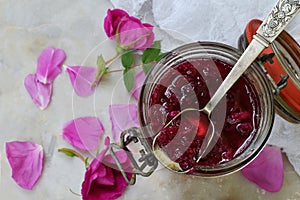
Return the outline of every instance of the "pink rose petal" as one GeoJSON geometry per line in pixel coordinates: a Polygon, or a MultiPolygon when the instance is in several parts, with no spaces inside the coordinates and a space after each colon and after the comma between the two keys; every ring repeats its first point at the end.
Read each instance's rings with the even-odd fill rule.
{"type": "Polygon", "coordinates": [[[134,17],[130,16],[121,21],[120,30],[119,28],[120,34],[119,33],[120,39],[120,43],[122,46],[126,46],[130,45],[129,48],[132,49],[143,50],[150,47],[153,43],[154,39],[153,26],[152,26],[148,24],[142,24],[140,20],[134,17]]]}
{"type": "Polygon", "coordinates": [[[123,131],[128,129],[132,127],[139,127],[138,117],[137,106],[134,104],[115,104],[109,106],[109,110],[110,118],[112,125],[112,132],[114,140],[117,142],[120,140],[120,135],[123,131]]]}
{"type": "Polygon", "coordinates": [[[109,38],[114,39],[120,22],[123,19],[129,16],[128,13],[123,10],[119,9],[114,9],[112,10],[108,9],[107,11],[107,15],[104,20],[104,29],[106,33],[109,38]]]}
{"type": "Polygon", "coordinates": [[[152,43],[153,44],[155,37],[154,32],[153,34],[153,30],[154,26],[150,24],[146,23],[143,23],[144,28],[143,29],[144,35],[147,36],[143,38],[143,42],[145,43],[141,44],[138,44],[138,43],[131,47],[134,48],[134,49],[139,47],[138,46],[142,47],[142,49],[151,47],[152,43]]]}
{"type": "Polygon", "coordinates": [[[132,49],[143,50],[150,47],[154,40],[153,26],[149,24],[144,24],[138,19],[132,16],[129,16],[127,12],[119,9],[115,9],[111,10],[110,9],[107,11],[107,15],[104,20],[104,29],[108,37],[113,40],[117,40],[119,46],[126,48],[132,49]],[[115,36],[118,35],[118,37],[115,36]]]}
{"type": "Polygon", "coordinates": [[[98,176],[99,176],[96,180],[97,184],[102,185],[108,186],[112,186],[116,183],[115,182],[114,176],[112,170],[107,170],[106,166],[104,165],[100,165],[98,169],[98,176]],[[105,178],[102,177],[106,176],[105,177],[105,178]]]}
{"type": "Polygon", "coordinates": [[[145,73],[142,71],[140,72],[135,75],[134,81],[134,85],[131,91],[132,94],[137,101],[139,98],[140,92],[146,77],[145,73]]]}
{"type": "Polygon", "coordinates": [[[284,173],[282,155],[280,148],[272,146],[268,146],[270,147],[265,147],[262,152],[258,155],[256,159],[251,162],[248,166],[241,170],[243,176],[247,178],[247,179],[261,187],[263,189],[269,192],[278,192],[281,188],[283,183],[284,173]]]}
{"type": "Polygon", "coordinates": [[[33,101],[39,108],[43,110],[44,109],[49,105],[51,99],[52,91],[52,84],[44,84],[40,82],[34,74],[30,74],[25,78],[24,85],[25,87],[31,97],[33,101]]]}
{"type": "Polygon", "coordinates": [[[28,190],[32,190],[41,175],[43,167],[43,148],[39,145],[34,143],[28,142],[21,142],[15,141],[17,142],[6,142],[6,152],[7,158],[12,169],[12,177],[20,187],[28,190]]]}
{"type": "MultiPolygon", "coordinates": [[[[108,136],[105,140],[105,148],[91,163],[85,174],[84,180],[82,184],[82,189],[81,191],[83,200],[112,200],[116,199],[122,195],[128,185],[118,168],[116,166],[114,161],[108,164],[114,164],[114,168],[106,164],[110,161],[111,157],[107,158],[106,154],[108,150],[110,142],[108,136]]],[[[118,152],[116,152],[118,159],[125,160],[129,161],[129,159],[120,158],[118,152]]],[[[124,163],[126,166],[130,166],[128,163],[124,163]]],[[[128,174],[129,178],[131,177],[130,171],[128,174]]]]}
{"type": "MultiPolygon", "coordinates": [[[[127,163],[129,158],[128,157],[125,151],[121,150],[117,152],[116,153],[116,154],[121,164],[123,164],[127,163]]],[[[109,154],[105,157],[104,161],[105,159],[105,163],[106,162],[110,164],[115,164],[115,162],[111,155],[109,154]]]]}
{"type": "Polygon", "coordinates": [[[91,87],[95,77],[96,71],[96,69],[92,67],[76,66],[71,66],[66,69],[68,73],[73,87],[77,95],[80,96],[85,97],[90,95],[94,93],[95,87],[91,87]]]}
{"type": "Polygon", "coordinates": [[[102,163],[103,157],[104,159],[106,153],[108,152],[110,143],[110,139],[109,137],[105,137],[104,139],[104,143],[105,147],[98,155],[93,161],[94,162],[101,161],[102,163]]]}
{"type": "Polygon", "coordinates": [[[55,78],[56,78],[58,74],[60,74],[62,70],[61,67],[66,58],[65,52],[61,49],[56,48],[52,47],[47,47],[49,48],[44,49],[40,55],[37,62],[37,69],[36,73],[37,75],[37,79],[41,82],[45,84],[48,83],[52,83],[55,78]]]}
{"type": "Polygon", "coordinates": [[[98,146],[98,142],[100,138],[104,133],[104,128],[100,120],[96,117],[81,117],[76,119],[75,119],[65,124],[63,128],[63,134],[62,132],[63,139],[75,147],[82,150],[96,150],[98,146]]]}

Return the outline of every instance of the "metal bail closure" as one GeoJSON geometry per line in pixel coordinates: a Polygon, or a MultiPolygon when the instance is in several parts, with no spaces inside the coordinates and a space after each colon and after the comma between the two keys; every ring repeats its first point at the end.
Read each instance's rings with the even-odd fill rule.
{"type": "Polygon", "coordinates": [[[110,146],[109,150],[112,157],[115,161],[119,169],[126,181],[129,185],[134,185],[136,181],[136,175],[140,175],[146,177],[150,176],[158,166],[158,162],[153,153],[150,147],[142,134],[140,129],[136,127],[134,127],[127,130],[123,131],[120,137],[120,140],[121,138],[120,144],[111,143],[110,146]],[[115,153],[115,150],[123,150],[125,151],[133,166],[132,172],[132,176],[130,179],[127,175],[125,170],[117,157],[115,153]],[[136,162],[136,160],[132,153],[128,148],[128,145],[132,143],[137,143],[140,142],[144,148],[139,151],[140,157],[136,162]]]}
{"type": "MultiPolygon", "coordinates": [[[[273,53],[269,53],[271,54],[262,54],[261,57],[258,58],[262,64],[261,67],[264,72],[265,72],[267,77],[273,88],[273,92],[275,95],[279,95],[281,90],[286,87],[288,83],[289,76],[287,73],[286,75],[280,74],[280,80],[276,83],[272,77],[269,75],[267,70],[264,66],[265,63],[268,62],[271,64],[273,64],[274,63],[273,58],[276,55],[273,53]]],[[[270,45],[273,46],[273,44],[270,45]]]]}
{"type": "MultiPolygon", "coordinates": [[[[269,80],[270,85],[273,90],[276,110],[278,114],[288,121],[294,123],[300,123],[300,45],[284,30],[270,45],[270,46],[263,51],[259,59],[261,63],[260,67],[264,72],[269,80]]],[[[261,20],[253,19],[247,25],[244,34],[240,37],[238,46],[240,50],[244,50],[252,39],[254,34],[262,22],[261,20]]]]}

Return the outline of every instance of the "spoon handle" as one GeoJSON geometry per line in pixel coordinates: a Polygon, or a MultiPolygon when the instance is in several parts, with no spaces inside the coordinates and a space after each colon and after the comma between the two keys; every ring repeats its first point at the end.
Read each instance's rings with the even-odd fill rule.
{"type": "Polygon", "coordinates": [[[232,69],[213,96],[212,97],[203,110],[208,114],[212,113],[211,112],[222,98],[232,86],[246,70],[262,51],[265,48],[269,46],[269,43],[273,42],[276,38],[296,15],[300,10],[300,0],[279,0],[278,2],[271,12],[267,17],[263,23],[259,28],[256,34],[251,42],[232,69]]]}
{"type": "MultiPolygon", "coordinates": [[[[258,39],[254,38],[232,69],[225,79],[221,84],[215,93],[207,104],[203,109],[209,116],[211,112],[227,92],[232,86],[241,76],[246,70],[262,51],[266,46],[259,41],[258,39]]],[[[267,42],[266,45],[268,45],[267,42]]]]}
{"type": "Polygon", "coordinates": [[[266,17],[264,21],[257,31],[257,33],[270,43],[272,43],[277,37],[284,29],[289,22],[294,18],[299,11],[300,9],[300,0],[279,0],[276,5],[272,10],[270,14],[266,17]]]}

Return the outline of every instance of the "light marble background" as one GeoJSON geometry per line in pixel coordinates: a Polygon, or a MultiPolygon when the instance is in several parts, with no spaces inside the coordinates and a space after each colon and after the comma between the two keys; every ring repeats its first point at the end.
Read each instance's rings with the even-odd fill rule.
{"type": "MultiPolygon", "coordinates": [[[[79,194],[84,173],[84,167],[81,161],[75,158],[69,158],[57,152],[57,148],[70,147],[60,137],[62,127],[64,123],[76,117],[90,115],[97,115],[103,122],[108,136],[110,132],[110,123],[108,113],[108,105],[112,103],[123,103],[134,102],[127,93],[122,83],[121,74],[108,75],[97,89],[96,94],[89,98],[80,98],[74,95],[67,73],[63,73],[55,80],[52,101],[48,109],[41,111],[33,104],[23,85],[23,81],[26,75],[35,71],[37,57],[46,46],[54,46],[65,50],[68,57],[66,61],[66,65],[76,65],[81,64],[94,66],[97,54],[102,53],[107,58],[113,55],[114,49],[114,43],[107,40],[103,28],[103,19],[108,8],[112,8],[112,4],[107,0],[58,0],[48,1],[32,0],[28,1],[18,0],[0,0],[0,94],[0,147],[0,166],[1,170],[0,185],[0,199],[7,199],[38,200],[42,199],[57,200],[73,200],[82,199],[69,191],[69,189],[79,194]],[[11,178],[11,171],[5,155],[5,142],[16,140],[31,140],[44,146],[46,158],[43,174],[33,191],[27,191],[20,188],[11,178]]],[[[278,193],[267,193],[245,179],[238,173],[221,178],[213,179],[205,179],[174,174],[164,169],[157,170],[150,178],[138,177],[137,184],[128,188],[120,199],[129,200],[146,199],[214,199],[219,200],[232,199],[300,199],[300,179],[285,157],[285,179],[283,189],[278,193]]],[[[244,24],[236,23],[240,21],[247,21],[256,15],[251,11],[258,7],[248,2],[259,2],[247,0],[245,6],[237,7],[238,0],[233,1],[227,0],[233,5],[225,7],[218,1],[214,0],[215,7],[203,0],[202,4],[210,7],[201,9],[203,15],[208,11],[213,11],[222,17],[217,8],[223,7],[223,12],[228,14],[234,13],[236,24],[226,30],[226,36],[221,28],[223,23],[218,21],[207,23],[200,19],[198,27],[212,25],[206,36],[198,37],[196,29],[189,29],[194,37],[190,37],[169,30],[167,32],[176,38],[171,37],[162,30],[157,30],[158,34],[163,40],[166,49],[191,40],[212,40],[229,44],[235,47],[237,38],[243,31],[244,24]],[[227,33],[233,34],[228,38],[227,33]]],[[[157,15],[156,9],[162,8],[165,1],[128,0],[124,6],[138,16],[159,24],[163,28],[171,28],[170,18],[173,13],[166,14],[180,8],[175,6],[167,8],[164,16],[157,15]]],[[[288,124],[277,116],[274,132],[274,136],[289,129],[299,133],[299,126],[288,124]]],[[[273,6],[266,3],[258,3],[260,10],[258,17],[263,18],[264,12],[269,10],[273,6]]],[[[192,9],[194,4],[185,4],[181,6],[192,9]]],[[[117,62],[112,67],[117,69],[121,66],[117,62]]],[[[186,17],[179,15],[177,21],[186,17]]],[[[182,22],[184,26],[188,26],[192,21],[188,23],[182,22]]],[[[286,137],[298,138],[287,134],[286,137]]],[[[185,11],[181,15],[188,15],[185,11]]],[[[118,1],[113,2],[119,5],[118,1]]]]}

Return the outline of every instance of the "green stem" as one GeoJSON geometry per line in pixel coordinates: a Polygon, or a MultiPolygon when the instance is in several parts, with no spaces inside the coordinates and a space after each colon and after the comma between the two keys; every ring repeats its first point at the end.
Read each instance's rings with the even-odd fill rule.
{"type": "MultiPolygon", "coordinates": [[[[111,73],[122,72],[125,70],[123,69],[117,69],[119,70],[115,70],[107,71],[107,73],[111,73]]],[[[131,69],[135,69],[133,68],[141,67],[144,65],[142,64],[138,64],[140,65],[136,65],[129,68],[131,69]]],[[[149,63],[147,64],[154,64],[157,62],[153,61],[149,63]]]]}
{"type": "Polygon", "coordinates": [[[120,35],[119,31],[121,23],[123,22],[126,17],[125,15],[124,17],[122,17],[117,27],[116,32],[116,40],[117,44],[120,44],[120,36],[119,33],[120,35]]]}
{"type": "Polygon", "coordinates": [[[62,149],[58,149],[58,152],[64,153],[64,154],[69,156],[72,157],[76,156],[77,157],[85,163],[86,163],[86,158],[84,158],[84,156],[74,150],[66,148],[60,148],[62,149]]]}
{"type": "Polygon", "coordinates": [[[120,53],[117,53],[116,55],[105,62],[106,65],[110,64],[110,63],[120,56],[120,53]]]}
{"type": "Polygon", "coordinates": [[[69,191],[73,194],[79,197],[81,197],[83,196],[75,192],[70,188],[69,187],[69,191]]]}
{"type": "MultiPolygon", "coordinates": [[[[105,75],[107,73],[107,69],[109,68],[108,66],[116,59],[120,56],[120,53],[118,53],[110,59],[104,62],[106,63],[102,65],[105,65],[100,67],[100,69],[98,65],[97,67],[97,71],[93,82],[91,85],[91,88],[93,88],[97,86],[104,74],[105,75]]],[[[103,56],[101,54],[101,56],[103,60],[103,56]]]]}

